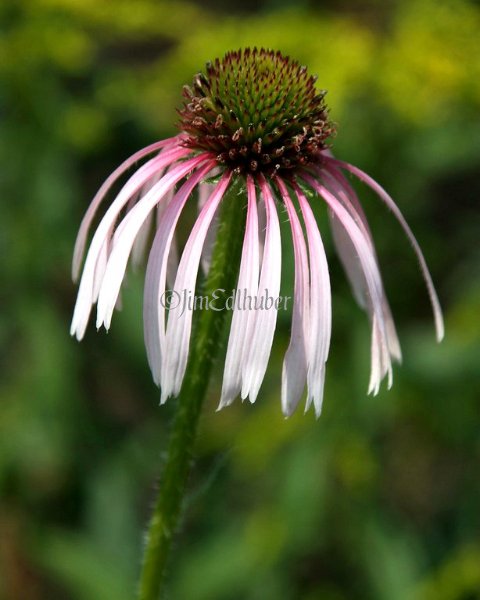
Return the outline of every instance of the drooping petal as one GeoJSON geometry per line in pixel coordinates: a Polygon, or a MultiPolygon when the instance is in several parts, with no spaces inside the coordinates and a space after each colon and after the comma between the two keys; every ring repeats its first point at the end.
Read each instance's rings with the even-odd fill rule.
{"type": "MultiPolygon", "coordinates": [[[[128,202],[124,213],[122,217],[118,217],[120,220],[115,229],[112,240],[109,240],[109,246],[111,247],[115,245],[123,230],[128,221],[126,217],[135,206],[139,200],[147,194],[158,181],[162,178],[165,173],[165,169],[162,169],[149,178],[147,182],[141,187],[139,191],[132,196],[128,202]]],[[[131,257],[131,262],[134,269],[138,267],[144,256],[154,220],[153,210],[148,216],[139,231],[132,246],[131,257]]],[[[162,202],[159,202],[157,206],[162,206],[167,202],[167,198],[170,197],[173,190],[169,190],[164,196],[162,202]]],[[[126,275],[123,279],[125,283],[126,275]]]]}
{"type": "Polygon", "coordinates": [[[106,180],[100,188],[90,204],[82,220],[77,236],[74,249],[72,264],[72,277],[74,281],[77,281],[79,275],[81,263],[85,249],[86,242],[91,224],[99,207],[114,183],[133,165],[139,160],[150,154],[174,145],[178,142],[178,136],[154,143],[137,152],[122,163],[106,180]]]}
{"type": "MultiPolygon", "coordinates": [[[[343,203],[345,208],[348,210],[358,226],[363,230],[366,238],[371,242],[373,248],[373,239],[365,213],[356,193],[343,174],[340,170],[330,163],[322,163],[317,171],[323,180],[327,176],[331,181],[332,176],[341,189],[339,200],[343,203]]],[[[330,150],[324,154],[333,159],[333,155],[330,150]]]]}
{"type": "Polygon", "coordinates": [[[442,312],[436,291],[424,257],[420,247],[414,235],[399,208],[387,192],[374,180],[367,174],[360,169],[346,162],[335,159],[327,159],[329,163],[349,171],[370,187],[383,201],[396,217],[408,238],[416,254],[427,288],[433,311],[436,330],[437,340],[440,341],[444,338],[444,325],[442,312]]]}
{"type": "Polygon", "coordinates": [[[274,304],[279,295],[281,274],[281,247],[280,230],[275,201],[269,186],[263,177],[258,178],[266,209],[266,226],[265,245],[258,289],[257,303],[263,302],[263,307],[257,305],[249,350],[244,369],[241,395],[244,400],[248,396],[251,403],[255,401],[266,371],[271,349],[276,323],[278,307],[274,304]],[[272,299],[273,305],[269,306],[272,299]]]}
{"type": "Polygon", "coordinates": [[[158,227],[148,259],[145,282],[144,301],[144,335],[148,361],[155,383],[159,386],[161,378],[161,365],[162,355],[165,349],[165,311],[166,305],[165,286],[174,233],[178,220],[185,205],[193,190],[208,173],[215,163],[209,162],[191,175],[169,202],[158,223],[158,227]]]}
{"type": "Polygon", "coordinates": [[[325,201],[341,222],[350,237],[363,268],[374,317],[372,327],[372,344],[379,344],[372,353],[372,365],[371,390],[378,390],[380,381],[387,373],[390,381],[392,370],[382,309],[381,290],[381,280],[376,261],[369,243],[365,239],[362,232],[349,213],[338,199],[314,178],[309,175],[305,174],[304,179],[325,201]],[[373,378],[373,373],[380,373],[380,377],[373,378]]]}
{"type": "Polygon", "coordinates": [[[121,232],[112,248],[101,286],[97,306],[97,328],[104,324],[107,330],[109,328],[114,307],[121,286],[131,249],[139,230],[150,213],[169,190],[179,181],[205,160],[204,156],[200,155],[181,163],[167,172],[135,206],[125,217],[121,226],[121,232]]]}
{"type": "Polygon", "coordinates": [[[305,223],[310,261],[310,301],[309,324],[307,343],[307,354],[308,370],[307,374],[308,394],[306,411],[313,402],[317,418],[321,414],[325,376],[325,364],[327,360],[330,346],[332,318],[330,279],[327,260],[319,229],[307,198],[297,185],[295,189],[305,223]]]}
{"type": "MultiPolygon", "coordinates": [[[[207,274],[209,270],[210,266],[212,253],[216,238],[218,227],[218,216],[215,215],[209,228],[204,245],[201,260],[201,266],[204,273],[207,274]]],[[[214,188],[214,184],[209,182],[203,182],[199,185],[198,200],[198,210],[200,212],[214,188]]],[[[211,177],[215,177],[218,173],[218,169],[214,169],[211,174],[211,177]]]]}
{"type": "Polygon", "coordinates": [[[248,206],[245,232],[236,293],[239,294],[240,304],[235,302],[232,318],[227,350],[219,409],[232,403],[235,398],[241,391],[243,367],[247,352],[251,346],[250,342],[255,314],[253,308],[248,302],[246,296],[253,299],[257,296],[259,275],[259,254],[258,219],[255,184],[250,174],[247,178],[247,188],[248,206]]]}
{"type": "Polygon", "coordinates": [[[132,247],[131,258],[131,263],[134,270],[138,269],[141,264],[142,264],[146,254],[148,244],[151,238],[154,219],[155,215],[152,211],[148,216],[140,229],[132,247]]]}
{"type": "Polygon", "coordinates": [[[142,166],[126,183],[108,209],[96,230],[89,248],[86,259],[80,283],[70,332],[80,340],[85,332],[94,299],[94,286],[95,276],[99,279],[100,273],[96,267],[99,255],[106,240],[110,239],[111,231],[120,213],[131,197],[159,170],[164,168],[190,153],[188,149],[182,147],[166,150],[160,155],[142,166]]]}
{"type": "MultiPolygon", "coordinates": [[[[153,210],[148,216],[138,233],[132,248],[131,261],[133,269],[137,269],[144,261],[147,251],[147,247],[151,238],[153,228],[156,216],[153,210]]],[[[155,184],[160,180],[164,173],[163,171],[162,171],[149,180],[145,186],[139,191],[138,199],[139,199],[146,195],[155,184]]],[[[164,210],[169,203],[173,195],[173,189],[166,193],[159,205],[159,210],[164,210]]]]}
{"type": "MultiPolygon", "coordinates": [[[[171,241],[167,264],[167,269],[166,280],[169,287],[173,287],[177,270],[179,261],[177,238],[175,231],[171,241]]],[[[158,229],[165,208],[164,203],[162,202],[157,205],[156,218],[156,225],[158,229]]],[[[172,188],[166,195],[167,205],[168,205],[170,197],[173,197],[174,191],[172,188]]]]}
{"type": "Polygon", "coordinates": [[[282,372],[282,408],[285,415],[290,416],[296,408],[302,396],[307,378],[307,337],[309,330],[310,297],[308,256],[303,231],[298,217],[288,191],[282,179],[277,176],[276,181],[287,210],[291,228],[294,252],[295,273],[294,288],[294,299],[290,342],[284,360],[282,372]]]}
{"type": "Polygon", "coordinates": [[[344,227],[333,211],[329,207],[328,211],[333,240],[337,254],[339,257],[352,288],[353,294],[359,306],[368,312],[369,311],[368,294],[368,290],[367,285],[362,267],[350,238],[344,227]]]}
{"type": "MultiPolygon", "coordinates": [[[[170,309],[166,334],[166,349],[162,356],[161,386],[162,390],[161,403],[165,402],[168,397],[179,393],[187,364],[193,311],[181,303],[170,309]]],[[[206,203],[199,215],[193,227],[181,257],[173,290],[173,294],[183,298],[193,298],[201,255],[206,235],[211,222],[231,180],[231,173],[225,173],[206,203]]]]}
{"type": "Polygon", "coordinates": [[[99,293],[103,277],[108,260],[109,253],[109,249],[111,244],[111,240],[107,237],[104,241],[101,247],[95,267],[94,275],[93,290],[93,295],[92,302],[96,302],[98,298],[99,293]]]}
{"type": "MultiPolygon", "coordinates": [[[[351,285],[355,297],[359,305],[368,312],[371,321],[373,318],[373,313],[369,298],[365,277],[355,249],[348,234],[339,219],[335,217],[333,211],[329,209],[330,222],[336,249],[351,285]]],[[[378,260],[369,226],[365,214],[355,193],[342,174],[332,167],[328,167],[321,170],[322,176],[327,186],[342,203],[359,227],[370,246],[380,272],[378,260]]],[[[390,307],[381,280],[382,308],[388,347],[390,354],[394,360],[401,361],[401,350],[390,307]]]]}
{"type": "Polygon", "coordinates": [[[260,265],[263,261],[263,255],[265,243],[266,227],[266,210],[265,203],[264,199],[260,196],[257,207],[258,217],[259,243],[259,257],[260,265]]]}

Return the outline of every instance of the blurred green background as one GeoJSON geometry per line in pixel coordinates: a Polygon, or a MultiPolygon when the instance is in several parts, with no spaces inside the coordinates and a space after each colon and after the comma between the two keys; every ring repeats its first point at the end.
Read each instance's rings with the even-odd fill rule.
{"type": "MultiPolygon", "coordinates": [[[[323,414],[319,421],[301,411],[284,421],[279,402],[281,365],[289,334],[289,318],[282,314],[266,379],[256,406],[237,404],[216,414],[222,362],[205,407],[198,442],[198,461],[190,483],[182,530],[176,544],[169,574],[169,598],[184,600],[472,600],[480,598],[480,252],[479,248],[480,142],[480,4],[463,0],[219,1],[3,0],[0,6],[0,172],[1,202],[0,257],[1,280],[0,351],[0,599],[5,600],[131,600],[139,568],[144,528],[149,515],[175,401],[162,408],[148,370],[142,338],[142,273],[130,275],[122,312],[117,314],[108,337],[91,326],[81,345],[67,335],[75,296],[69,264],[77,227],[94,191],[121,160],[152,141],[174,134],[181,89],[208,60],[243,45],[271,46],[295,57],[318,74],[339,130],[333,152],[368,171],[393,194],[422,245],[446,312],[446,340],[437,346],[426,293],[413,253],[398,225],[377,199],[359,187],[374,232],[385,281],[404,351],[404,364],[395,370],[393,390],[366,396],[369,368],[369,332],[366,318],[355,305],[325,229],[334,295],[334,323],[323,414]]],[[[286,234],[284,272],[287,288],[292,277],[292,251],[286,234]]]]}

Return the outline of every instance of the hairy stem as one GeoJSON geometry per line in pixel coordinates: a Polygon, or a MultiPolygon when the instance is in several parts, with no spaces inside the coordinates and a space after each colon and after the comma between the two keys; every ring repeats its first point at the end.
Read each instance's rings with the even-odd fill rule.
{"type": "MultiPolygon", "coordinates": [[[[176,401],[177,406],[169,441],[167,456],[151,521],[149,526],[139,587],[138,600],[158,600],[163,586],[168,558],[180,515],[188,477],[193,461],[193,453],[198,421],[208,385],[216,352],[220,343],[227,310],[216,311],[203,309],[195,314],[196,330],[190,349],[190,357],[181,392],[176,401]]],[[[221,307],[236,285],[242,246],[245,217],[246,195],[234,185],[222,201],[220,212],[218,231],[209,272],[201,295],[211,296],[214,290],[218,298],[215,302],[215,307],[221,307]],[[218,290],[225,290],[220,295],[218,290]]]]}

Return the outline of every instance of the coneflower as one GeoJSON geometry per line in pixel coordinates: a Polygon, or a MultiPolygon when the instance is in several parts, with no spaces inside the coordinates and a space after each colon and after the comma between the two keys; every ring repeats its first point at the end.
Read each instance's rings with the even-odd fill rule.
{"type": "MultiPolygon", "coordinates": [[[[166,308],[167,281],[173,280],[172,294],[189,298],[195,291],[201,262],[205,267],[204,293],[236,289],[253,298],[266,292],[272,299],[279,296],[281,276],[281,242],[278,211],[285,209],[290,224],[295,266],[291,336],[282,367],[282,412],[291,415],[307,387],[306,409],[313,404],[317,417],[321,412],[325,375],[331,335],[331,296],[329,271],[321,236],[310,205],[323,203],[329,212],[335,245],[359,304],[366,310],[371,324],[371,368],[369,392],[377,393],[384,377],[392,384],[392,362],[401,360],[400,346],[382,282],[372,237],[359,200],[344,172],[352,174],[374,191],[398,219],[416,252],[433,308],[438,340],[443,337],[442,312],[421,249],[395,203],[379,184],[358,168],[333,157],[330,147],[335,128],[328,115],[324,91],[316,88],[316,78],[297,62],[270,49],[229,51],[222,60],[215,60],[184,89],[184,103],[180,111],[180,134],[149,146],[129,158],[106,180],[91,204],[80,227],[74,253],[73,276],[78,277],[90,227],[99,208],[116,181],[141,160],[147,159],[129,178],[108,207],[94,234],[84,264],[71,330],[78,339],[83,338],[93,304],[97,303],[97,325],[109,328],[130,257],[136,262],[146,249],[153,229],[154,235],[149,253],[144,298],[144,331],[147,354],[154,381],[161,387],[161,401],[180,394],[161,484],[149,531],[138,597],[145,600],[157,599],[188,473],[198,418],[227,311],[201,311],[196,316],[194,340],[191,344],[193,312],[175,303],[166,308]],[[197,197],[200,210],[177,264],[172,269],[175,231],[183,209],[197,197]]],[[[242,307],[234,304],[223,375],[220,407],[231,404],[237,396],[255,402],[266,371],[276,326],[277,304],[267,309],[257,304],[242,307]]]]}
{"type": "MultiPolygon", "coordinates": [[[[381,186],[358,168],[333,158],[329,148],[335,129],[328,115],[324,90],[315,89],[316,78],[297,62],[272,50],[247,49],[229,53],[207,65],[206,72],[196,76],[191,87],[185,85],[179,135],[150,145],[127,160],[107,179],[90,206],[80,228],[74,253],[73,276],[77,279],[89,229],[94,216],[115,181],[141,159],[154,155],[130,177],[109,207],[94,234],[84,266],[71,331],[79,340],[83,337],[93,303],[97,302],[97,326],[109,327],[130,256],[144,247],[152,221],[156,219],[156,232],[148,261],[145,291],[144,324],[147,353],[154,380],[160,385],[162,401],[179,393],[187,365],[193,311],[172,307],[166,320],[164,296],[167,270],[175,229],[182,210],[198,189],[203,194],[202,206],[178,264],[173,290],[176,294],[194,293],[202,254],[211,250],[206,240],[224,196],[235,181],[247,191],[236,200],[246,204],[247,215],[237,287],[252,296],[267,290],[270,296],[277,297],[280,289],[281,255],[278,209],[285,206],[291,226],[295,264],[294,304],[290,345],[285,356],[282,379],[282,408],[288,416],[295,410],[307,383],[307,407],[313,402],[317,415],[321,411],[326,362],[329,350],[331,327],[331,295],[328,268],[321,236],[309,205],[322,201],[328,209],[335,245],[358,302],[367,312],[371,322],[371,371],[369,391],[376,393],[384,376],[392,383],[392,360],[401,360],[399,343],[382,283],[370,230],[355,192],[341,171],[349,171],[373,189],[398,218],[417,254],[433,306],[438,340],[444,335],[440,307],[422,252],[397,206],[381,186]],[[259,230],[259,205],[265,216],[265,232],[259,230]],[[216,184],[203,183],[215,174],[216,184]]],[[[230,404],[237,396],[255,401],[267,367],[276,324],[277,310],[246,309],[234,309],[227,350],[220,407],[230,404]]]]}

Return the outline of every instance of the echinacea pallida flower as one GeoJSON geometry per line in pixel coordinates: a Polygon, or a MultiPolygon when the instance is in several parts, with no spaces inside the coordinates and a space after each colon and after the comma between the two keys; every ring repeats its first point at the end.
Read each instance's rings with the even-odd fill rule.
{"type": "MultiPolygon", "coordinates": [[[[215,231],[216,214],[225,195],[234,184],[242,184],[244,192],[236,200],[245,204],[247,213],[237,287],[253,297],[266,290],[271,297],[279,296],[281,273],[281,242],[278,212],[285,210],[290,224],[295,264],[294,297],[290,342],[284,358],[282,378],[282,409],[287,416],[294,411],[307,386],[307,408],[313,403],[316,414],[320,414],[331,333],[331,296],[329,270],[321,235],[310,204],[323,203],[329,212],[334,242],[358,303],[365,309],[371,324],[371,369],[369,392],[377,393],[384,377],[392,384],[392,361],[401,361],[400,346],[382,282],[372,236],[358,197],[344,173],[349,172],[375,191],[400,222],[418,258],[433,309],[438,340],[443,336],[442,314],[434,287],[419,245],[395,203],[379,184],[358,168],[333,157],[328,146],[334,131],[324,99],[326,92],[315,88],[316,78],[309,75],[305,67],[276,51],[248,49],[226,54],[224,58],[207,65],[205,74],[197,74],[191,87],[185,87],[179,134],[144,148],[124,162],[103,184],[87,211],[80,228],[74,252],[73,275],[77,280],[91,223],[115,181],[143,159],[147,159],[126,181],[103,215],[91,240],[83,269],[71,330],[79,340],[83,337],[93,304],[97,303],[97,326],[109,327],[130,256],[135,260],[145,251],[151,229],[155,231],[149,254],[144,295],[144,331],[148,360],[155,382],[160,386],[162,402],[180,392],[187,363],[192,325],[192,311],[173,306],[166,312],[163,298],[171,272],[175,229],[184,207],[198,195],[200,210],[174,272],[173,294],[194,293],[201,261],[207,258],[215,231]]],[[[266,371],[276,326],[277,310],[245,309],[234,307],[226,355],[220,406],[230,405],[237,396],[255,402],[266,371]]]]}

